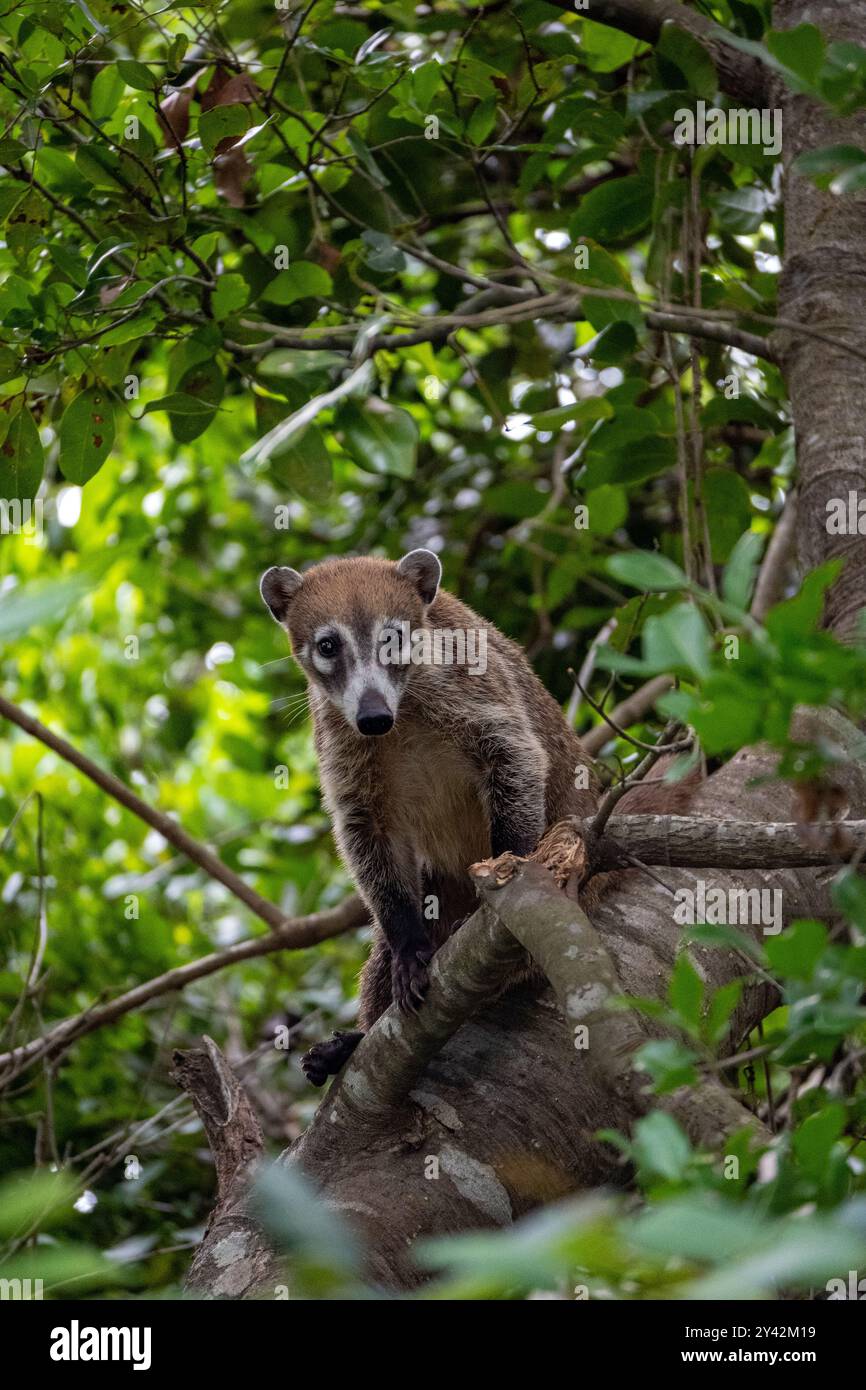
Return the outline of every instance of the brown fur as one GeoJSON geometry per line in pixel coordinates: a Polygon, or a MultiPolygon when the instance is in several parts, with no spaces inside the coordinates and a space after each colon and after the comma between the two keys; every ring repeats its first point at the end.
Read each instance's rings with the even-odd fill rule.
{"type": "MultiPolygon", "coordinates": [[[[403,1009],[416,1009],[426,987],[428,959],[477,904],[467,866],[508,850],[521,857],[533,852],[546,829],[566,816],[588,817],[597,805],[598,785],[579,739],[532,670],[521,648],[450,594],[435,589],[439,565],[428,552],[411,552],[406,574],[391,562],[373,558],[328,560],[301,576],[292,570],[270,571],[261,584],[266,601],[289,633],[294,653],[308,678],[322,788],[339,849],[377,923],[372,952],[362,974],[359,1024],[366,1031],[394,998],[403,1009]],[[375,637],[384,619],[406,620],[412,628],[484,631],[487,641],[487,671],[471,673],[467,666],[423,664],[394,669],[375,665],[375,637]],[[366,681],[364,661],[374,661],[372,679],[392,683],[397,715],[390,731],[380,737],[365,736],[347,715],[348,690],[357,671],[366,681]],[[339,626],[354,650],[317,669],[315,655],[320,634],[339,626]],[[426,911],[432,897],[438,902],[438,918],[426,911]]],[[[342,1064],[362,1035],[359,1031],[316,1046],[303,1060],[309,1078],[319,1084],[342,1064]]]]}
{"type": "Polygon", "coordinates": [[[289,579],[285,605],[266,598],[289,632],[294,651],[310,682],[315,739],[324,798],[340,849],[376,919],[376,940],[362,977],[360,1023],[367,1030],[394,996],[403,1007],[415,1007],[424,991],[428,958],[475,906],[475,894],[466,872],[469,864],[506,850],[528,855],[547,826],[568,815],[589,816],[596,805],[597,786],[579,739],[567,726],[560,709],[533,672],[521,648],[453,596],[440,590],[427,606],[417,583],[385,559],[333,559],[289,579]],[[485,632],[487,670],[473,673],[465,665],[409,665],[392,676],[402,686],[394,727],[383,737],[364,737],[339,704],[338,677],[316,671],[311,651],[317,635],[330,624],[348,629],[360,649],[367,650],[367,634],[385,617],[408,621],[410,627],[485,632]],[[438,919],[424,913],[431,897],[438,899],[438,919]]]}

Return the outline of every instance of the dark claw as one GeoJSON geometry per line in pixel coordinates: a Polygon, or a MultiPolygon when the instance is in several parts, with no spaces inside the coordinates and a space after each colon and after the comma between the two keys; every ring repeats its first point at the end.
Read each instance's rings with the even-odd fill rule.
{"type": "Polygon", "coordinates": [[[407,948],[405,954],[393,956],[392,969],[392,985],[393,997],[401,1011],[416,1015],[429,987],[428,964],[433,954],[432,948],[426,947],[419,949],[407,948]]]}

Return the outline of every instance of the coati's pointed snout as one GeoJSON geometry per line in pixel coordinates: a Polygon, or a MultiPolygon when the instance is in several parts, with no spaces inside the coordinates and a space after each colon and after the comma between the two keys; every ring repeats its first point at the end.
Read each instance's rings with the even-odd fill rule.
{"type": "Polygon", "coordinates": [[[394,724],[394,717],[385,699],[380,691],[371,687],[363,692],[358,704],[356,716],[356,725],[360,733],[365,736],[380,736],[389,732],[394,724]]]}

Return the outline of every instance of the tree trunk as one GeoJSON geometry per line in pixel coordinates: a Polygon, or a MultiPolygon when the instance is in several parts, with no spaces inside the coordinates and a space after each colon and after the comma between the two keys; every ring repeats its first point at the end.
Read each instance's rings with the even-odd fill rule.
{"type": "MultiPolygon", "coordinates": [[[[786,378],[796,434],[800,483],[799,554],[803,573],[832,557],[844,561],[844,573],[828,595],[827,622],[839,635],[850,632],[866,595],[866,547],[859,535],[828,535],[827,501],[847,498],[850,491],[866,497],[866,360],[795,333],[781,332],[774,341],[786,378]]],[[[780,285],[779,317],[825,328],[833,336],[862,348],[862,326],[866,318],[866,191],[840,196],[818,189],[809,179],[792,171],[792,164],[803,151],[844,143],[866,148],[866,117],[863,110],[846,119],[837,118],[829,109],[777,85],[773,102],[783,110],[783,158],[785,174],[785,263],[780,285]]],[[[817,24],[827,40],[866,43],[866,3],[862,0],[778,0],[774,7],[774,27],[791,28],[803,23],[817,24]]]]}

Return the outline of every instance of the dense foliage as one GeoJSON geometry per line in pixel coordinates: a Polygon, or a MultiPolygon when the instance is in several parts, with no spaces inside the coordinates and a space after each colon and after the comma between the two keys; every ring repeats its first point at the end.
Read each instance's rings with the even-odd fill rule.
{"type": "MultiPolygon", "coordinates": [[[[829,771],[838,750],[789,744],[789,717],[800,702],[863,712],[864,653],[820,632],[821,598],[833,572],[814,574],[760,625],[747,615],[758,558],[790,491],[796,459],[781,371],[732,343],[772,327],[782,244],[777,154],[749,144],[706,145],[693,155],[670,138],[676,111],[718,98],[714,66],[695,39],[671,25],[655,50],[562,4],[346,3],[323,0],[290,10],[257,0],[191,4],[22,1],[1,15],[0,497],[35,504],[31,525],[0,537],[0,663],[4,693],[183,824],[290,915],[337,903],[349,890],[322,810],[301,680],[258,596],[258,575],[274,561],[299,566],[336,552],[397,555],[422,543],[441,553],[447,586],[526,646],[542,679],[583,729],[598,721],[568,676],[613,616],[591,678],[594,697],[611,703],[655,673],[677,674],[680,685],[635,733],[651,738],[673,713],[695,728],[711,761],[768,739],[798,779],[829,771]],[[717,330],[690,341],[652,313],[683,305],[717,330]]],[[[836,892],[852,929],[801,923],[768,941],[753,964],[781,980],[785,1002],[765,1023],[757,1057],[726,1075],[765,1118],[770,1084],[780,1136],[772,1172],[739,1140],[736,1181],[659,1113],[642,1122],[628,1147],[647,1205],[625,1210],[612,1200],[542,1214],[530,1228],[433,1251],[467,1298],[578,1285],[626,1296],[676,1292],[704,1277],[718,1295],[819,1283],[862,1262],[863,1081],[866,894],[856,873],[842,874],[836,892]]],[[[295,1061],[302,1045],[352,1018],[364,933],[248,962],[156,999],[17,1080],[4,1099],[0,1170],[41,1176],[0,1200],[5,1275],[31,1273],[59,1289],[176,1291],[211,1204],[213,1174],[199,1125],[168,1079],[171,1051],[211,1034],[240,1068],[276,1151],[305,1125],[316,1103],[295,1061]],[[271,1044],[278,1023],[292,1028],[289,1052],[271,1044]]],[[[262,929],[234,898],[37,740],[5,728],[0,750],[4,1050],[91,1003],[262,929]]],[[[865,101],[866,52],[837,53],[815,30],[773,36],[765,0],[698,5],[789,80],[848,113],[865,101]]],[[[640,1059],[657,1089],[695,1082],[724,1036],[739,990],[708,1000],[684,950],[670,986],[671,1040],[640,1059]]],[[[857,189],[866,155],[850,147],[813,158],[813,176],[857,189]]],[[[338,1237],[309,1218],[287,1238],[328,1249],[338,1237]]],[[[605,760],[614,776],[639,755],[624,740],[611,740],[605,760]]],[[[349,1254],[332,1275],[339,1288],[356,1278],[349,1254]]]]}

